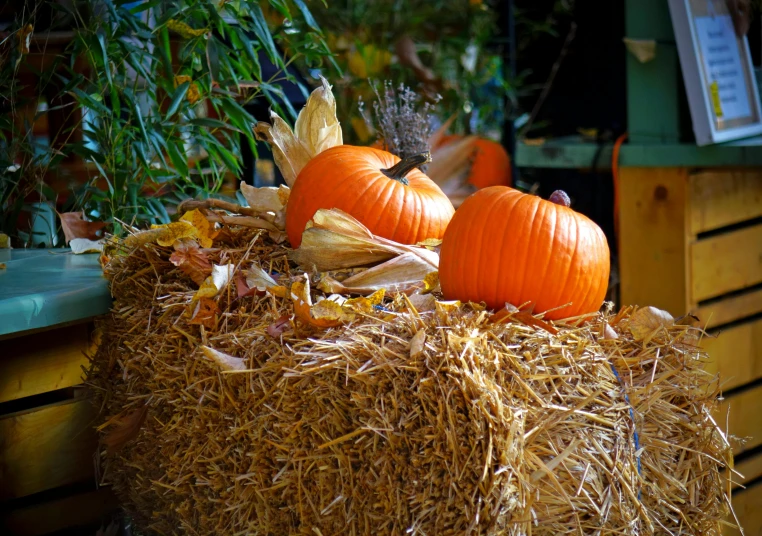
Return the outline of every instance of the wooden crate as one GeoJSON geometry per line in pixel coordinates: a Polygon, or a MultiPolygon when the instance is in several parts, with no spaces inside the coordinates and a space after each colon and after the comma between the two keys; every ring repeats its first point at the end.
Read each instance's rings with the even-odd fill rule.
{"type": "MultiPolygon", "coordinates": [[[[734,448],[739,472],[745,476],[733,478],[738,482],[734,496],[735,509],[746,534],[762,534],[762,483],[755,485],[762,477],[762,169],[623,168],[620,174],[620,270],[622,303],[657,306],[679,316],[690,312],[698,316],[711,335],[702,344],[711,357],[709,370],[720,374],[725,397],[715,418],[732,435],[748,438],[747,442],[734,448]],[[739,484],[752,485],[744,490],[739,484]]],[[[729,529],[729,534],[739,533],[729,529]]]]}
{"type": "Polygon", "coordinates": [[[97,441],[93,428],[96,413],[90,401],[85,399],[81,385],[90,343],[90,324],[83,323],[0,340],[3,349],[0,358],[0,533],[21,536],[44,535],[67,529],[81,528],[81,534],[95,534],[87,531],[105,521],[116,508],[116,500],[108,489],[97,489],[95,477],[95,460],[97,441]]]}

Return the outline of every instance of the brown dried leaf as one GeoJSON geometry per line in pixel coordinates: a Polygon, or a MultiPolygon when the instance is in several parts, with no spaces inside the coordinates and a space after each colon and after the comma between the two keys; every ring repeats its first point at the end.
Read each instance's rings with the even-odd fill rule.
{"type": "Polygon", "coordinates": [[[527,311],[520,311],[512,314],[512,318],[526,325],[544,330],[555,335],[559,333],[558,329],[554,327],[551,323],[536,317],[527,311]]]}
{"type": "Polygon", "coordinates": [[[280,337],[291,325],[291,317],[288,315],[284,315],[279,318],[273,323],[268,326],[266,331],[271,337],[276,338],[280,337]]]}
{"type": "Polygon", "coordinates": [[[674,325],[674,318],[667,312],[651,306],[637,309],[631,316],[628,323],[628,327],[634,338],[639,341],[651,337],[658,330],[663,327],[668,327],[674,325]]]}
{"type": "Polygon", "coordinates": [[[185,238],[175,241],[174,246],[175,250],[170,257],[169,260],[198,285],[202,285],[204,281],[212,272],[212,265],[208,258],[207,254],[200,249],[198,244],[194,239],[185,238]]]}
{"type": "Polygon", "coordinates": [[[244,359],[235,357],[207,346],[202,346],[201,349],[205,357],[215,362],[223,370],[246,370],[246,364],[244,359]]]}
{"type": "Polygon", "coordinates": [[[247,284],[245,277],[242,273],[237,273],[234,280],[235,280],[237,297],[240,298],[248,296],[257,295],[264,295],[264,292],[259,292],[257,288],[250,288],[247,284]]]}
{"type": "Polygon", "coordinates": [[[148,407],[144,405],[137,409],[130,411],[122,416],[115,419],[113,423],[113,428],[107,432],[103,438],[103,442],[107,447],[110,454],[118,451],[122,448],[130,441],[138,436],[140,429],[145,421],[147,415],[148,407]]]}
{"type": "Polygon", "coordinates": [[[213,329],[217,322],[217,316],[220,311],[219,307],[215,301],[211,298],[203,297],[196,301],[191,316],[190,324],[202,325],[209,329],[213,329]]]}
{"type": "Polygon", "coordinates": [[[86,221],[82,212],[58,213],[61,223],[67,245],[72,240],[78,238],[83,238],[91,240],[97,240],[103,236],[103,229],[106,225],[106,222],[98,222],[86,221]]]}

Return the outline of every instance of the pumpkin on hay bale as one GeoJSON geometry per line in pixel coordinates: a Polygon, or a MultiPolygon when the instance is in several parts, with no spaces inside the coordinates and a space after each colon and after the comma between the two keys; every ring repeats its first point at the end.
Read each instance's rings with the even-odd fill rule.
{"type": "MultiPolygon", "coordinates": [[[[160,534],[701,534],[718,535],[729,508],[727,477],[720,472],[733,463],[730,445],[711,417],[719,389],[718,380],[703,370],[705,355],[697,345],[702,332],[651,308],[593,312],[553,323],[509,304],[495,313],[478,304],[442,300],[436,275],[439,240],[409,246],[372,233],[364,222],[338,210],[318,209],[306,227],[297,250],[286,243],[287,206],[298,190],[242,188],[249,207],[213,200],[185,203],[181,220],[110,244],[102,259],[115,301],[113,311],[98,324],[103,338],[90,366],[89,381],[102,414],[102,482],[110,484],[141,528],[160,534]]],[[[260,135],[269,140],[291,186],[315,153],[314,137],[325,130],[289,131],[274,118],[273,125],[260,127],[260,135]]],[[[330,92],[324,84],[320,102],[309,103],[303,114],[330,107],[330,92]]],[[[322,126],[332,121],[304,121],[322,126]]]]}

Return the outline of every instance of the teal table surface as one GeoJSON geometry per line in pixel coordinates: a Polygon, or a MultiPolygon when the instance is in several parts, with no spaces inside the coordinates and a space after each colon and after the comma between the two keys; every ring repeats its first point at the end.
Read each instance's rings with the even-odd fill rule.
{"type": "MultiPolygon", "coordinates": [[[[762,138],[758,137],[722,144],[702,147],[686,144],[635,144],[627,143],[622,146],[619,158],[619,167],[762,167],[762,138]]],[[[588,168],[611,169],[613,142],[608,142],[601,145],[575,136],[555,139],[549,139],[540,144],[528,144],[518,141],[515,158],[517,167],[583,169],[588,168]]]]}
{"type": "Polygon", "coordinates": [[[0,269],[0,336],[50,327],[60,324],[78,321],[107,313],[111,306],[112,300],[96,254],[73,255],[68,249],[38,249],[32,250],[12,249],[0,249],[0,262],[5,264],[5,269],[0,269]]]}

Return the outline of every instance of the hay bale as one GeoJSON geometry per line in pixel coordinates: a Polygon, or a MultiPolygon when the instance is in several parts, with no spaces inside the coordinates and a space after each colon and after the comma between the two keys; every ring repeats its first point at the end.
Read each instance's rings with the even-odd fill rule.
{"type": "MultiPolygon", "coordinates": [[[[438,303],[435,311],[419,312],[402,296],[345,327],[320,331],[294,324],[277,338],[267,328],[292,311],[291,301],[269,295],[238,298],[232,288],[218,296],[221,318],[213,329],[190,323],[185,310],[194,293],[193,283],[168,260],[171,249],[145,244],[127,255],[115,257],[105,269],[116,301],[113,312],[99,326],[104,338],[90,369],[90,381],[102,410],[105,434],[121,419],[122,440],[106,435],[110,448],[103,451],[102,481],[112,485],[141,527],[163,534],[439,534],[688,534],[717,535],[728,508],[727,485],[720,471],[731,461],[731,447],[710,417],[718,390],[717,380],[704,372],[695,327],[668,324],[635,341],[629,312],[599,315],[583,325],[557,325],[557,334],[522,323],[495,323],[477,306],[438,303]],[[220,366],[219,355],[242,359],[220,366]]],[[[225,248],[210,253],[215,262],[245,266],[253,260],[288,279],[291,275],[284,248],[274,245],[259,231],[232,232],[225,248]]]]}

